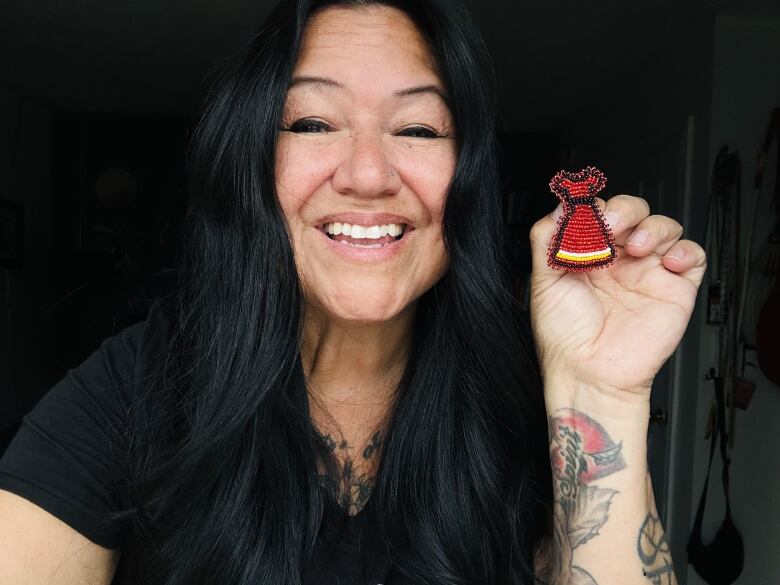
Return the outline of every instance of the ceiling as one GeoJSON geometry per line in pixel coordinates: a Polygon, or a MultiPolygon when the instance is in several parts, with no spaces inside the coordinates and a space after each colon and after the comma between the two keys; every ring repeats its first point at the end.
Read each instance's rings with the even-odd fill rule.
{"type": "MultiPolygon", "coordinates": [[[[23,95],[34,97],[54,107],[74,110],[146,113],[191,113],[202,95],[205,75],[248,40],[273,3],[267,0],[83,0],[74,3],[57,0],[3,0],[0,10],[0,83],[23,95]]],[[[500,85],[502,118],[512,128],[534,131],[550,131],[582,101],[596,94],[603,80],[614,78],[650,59],[677,35],[683,34],[692,19],[705,17],[711,10],[736,3],[710,0],[593,0],[589,3],[558,0],[466,0],[494,57],[500,85]],[[579,88],[574,96],[571,87],[579,88]]]]}

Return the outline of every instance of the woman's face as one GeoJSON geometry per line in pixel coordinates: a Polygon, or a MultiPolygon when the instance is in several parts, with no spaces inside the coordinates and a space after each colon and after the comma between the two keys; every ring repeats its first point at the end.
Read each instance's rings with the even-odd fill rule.
{"type": "Polygon", "coordinates": [[[286,100],[276,159],[276,185],[280,204],[290,226],[297,266],[309,305],[331,317],[362,322],[388,321],[400,313],[441,278],[447,269],[441,223],[445,199],[456,162],[455,129],[435,63],[420,33],[405,13],[382,5],[359,9],[330,7],[314,15],[308,25],[286,100]]]}

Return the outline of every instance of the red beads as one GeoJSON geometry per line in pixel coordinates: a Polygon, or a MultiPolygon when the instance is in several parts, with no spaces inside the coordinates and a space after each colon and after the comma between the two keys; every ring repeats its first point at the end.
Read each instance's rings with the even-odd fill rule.
{"type": "Polygon", "coordinates": [[[606,178],[603,173],[594,167],[589,166],[578,172],[559,171],[550,181],[550,190],[561,200],[563,213],[558,222],[558,229],[550,243],[548,251],[548,265],[553,268],[574,271],[585,271],[604,267],[612,264],[616,256],[614,237],[595,200],[596,194],[606,186],[606,178]]]}

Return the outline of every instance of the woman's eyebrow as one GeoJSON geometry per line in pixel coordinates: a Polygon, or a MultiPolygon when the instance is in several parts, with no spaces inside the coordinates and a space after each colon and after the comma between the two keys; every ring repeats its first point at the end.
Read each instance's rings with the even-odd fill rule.
{"type": "MultiPolygon", "coordinates": [[[[287,89],[306,84],[311,84],[323,87],[344,89],[344,84],[330,78],[313,76],[300,76],[292,79],[287,89]]],[[[429,93],[439,96],[445,103],[449,103],[446,93],[435,85],[425,85],[421,86],[417,86],[404,89],[393,92],[393,96],[400,98],[429,93]]]]}
{"type": "Polygon", "coordinates": [[[307,84],[311,84],[319,86],[343,89],[344,85],[330,78],[311,76],[300,76],[292,79],[288,87],[288,89],[301,85],[307,84]]]}
{"type": "Polygon", "coordinates": [[[425,94],[432,94],[437,96],[449,107],[450,103],[447,94],[436,85],[425,85],[405,89],[394,92],[394,97],[404,97],[425,94]]]}

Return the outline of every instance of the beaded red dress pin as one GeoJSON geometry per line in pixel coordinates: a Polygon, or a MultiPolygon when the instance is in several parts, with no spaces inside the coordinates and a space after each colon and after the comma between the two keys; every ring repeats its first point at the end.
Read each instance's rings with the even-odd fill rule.
{"type": "Polygon", "coordinates": [[[586,271],[607,266],[613,263],[616,256],[614,237],[595,199],[597,193],[606,186],[606,178],[603,173],[594,167],[587,167],[579,172],[560,171],[551,180],[550,189],[561,201],[563,213],[558,222],[558,229],[550,243],[548,251],[548,265],[553,268],[557,268],[573,271],[586,271]]]}

